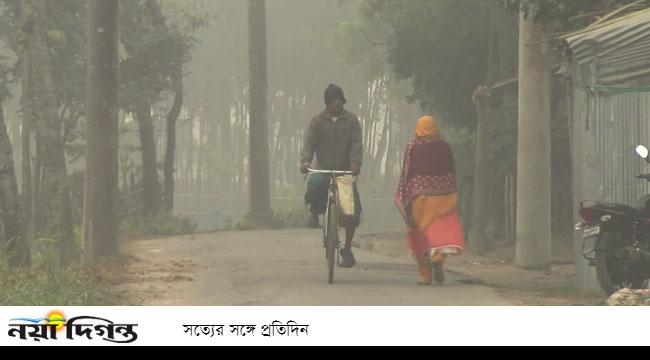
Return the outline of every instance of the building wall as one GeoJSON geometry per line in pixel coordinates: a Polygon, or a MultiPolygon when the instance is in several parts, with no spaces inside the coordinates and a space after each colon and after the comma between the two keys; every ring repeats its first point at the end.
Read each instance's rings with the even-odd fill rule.
{"type": "MultiPolygon", "coordinates": [[[[625,93],[607,96],[603,95],[589,95],[584,87],[576,87],[574,91],[574,117],[572,121],[572,144],[574,196],[575,201],[574,212],[574,219],[577,224],[581,220],[577,211],[582,200],[595,200],[601,202],[622,203],[639,207],[638,200],[650,192],[650,186],[644,181],[636,179],[635,175],[642,173],[650,173],[650,166],[640,159],[635,152],[636,145],[643,144],[650,147],[650,93],[625,93]]],[[[575,242],[577,259],[578,286],[582,289],[599,289],[594,268],[587,266],[587,262],[581,255],[583,241],[580,234],[576,234],[575,242]]]]}

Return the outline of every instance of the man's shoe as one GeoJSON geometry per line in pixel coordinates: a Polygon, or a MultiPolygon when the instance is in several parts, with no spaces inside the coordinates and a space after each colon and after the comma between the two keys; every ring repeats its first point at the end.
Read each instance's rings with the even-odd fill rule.
{"type": "Polygon", "coordinates": [[[315,229],[320,228],[319,217],[317,214],[311,213],[310,214],[307,220],[306,225],[308,228],[315,229]]]}
{"type": "Polygon", "coordinates": [[[351,249],[342,249],[340,252],[341,260],[342,258],[340,266],[342,268],[351,268],[355,266],[356,265],[356,261],[352,252],[351,249]]]}

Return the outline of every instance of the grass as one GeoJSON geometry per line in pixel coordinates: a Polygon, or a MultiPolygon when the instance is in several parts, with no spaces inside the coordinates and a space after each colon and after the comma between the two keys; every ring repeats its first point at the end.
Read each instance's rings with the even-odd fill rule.
{"type": "MultiPolygon", "coordinates": [[[[101,267],[92,268],[76,265],[63,269],[58,266],[59,242],[55,237],[35,236],[30,240],[32,263],[31,269],[15,270],[8,270],[5,255],[0,245],[0,306],[110,306],[119,302],[118,298],[101,275],[101,267]]],[[[174,236],[195,233],[197,225],[189,219],[177,217],[170,214],[164,213],[151,218],[131,217],[121,223],[120,230],[121,235],[126,237],[159,236],[174,236]]],[[[76,229],[76,248],[81,249],[81,238],[80,229],[76,229]]],[[[81,254],[78,250],[71,260],[79,265],[81,254]]],[[[113,268],[110,264],[104,265],[113,268]]]]}
{"type": "Polygon", "coordinates": [[[9,270],[5,263],[6,255],[0,250],[0,306],[96,306],[109,305],[113,303],[114,297],[110,290],[93,276],[94,270],[90,268],[72,267],[65,269],[58,268],[58,240],[40,236],[32,239],[31,244],[32,267],[28,269],[16,270],[9,270]]]}
{"type": "Polygon", "coordinates": [[[174,236],[192,234],[196,232],[197,225],[190,219],[176,216],[169,213],[161,213],[153,217],[145,217],[137,216],[129,217],[123,221],[120,226],[120,234],[125,237],[132,238],[144,236],[174,236]]]}
{"type": "Polygon", "coordinates": [[[226,219],[225,230],[238,231],[265,230],[272,230],[295,229],[304,228],[307,214],[306,210],[302,208],[292,208],[294,209],[283,210],[274,212],[270,220],[263,222],[256,221],[249,216],[245,216],[238,220],[226,219]]]}
{"type": "Polygon", "coordinates": [[[76,270],[62,270],[54,272],[49,272],[34,270],[16,271],[0,270],[0,306],[108,306],[113,304],[114,297],[110,290],[94,280],[88,270],[78,269],[76,270]]]}

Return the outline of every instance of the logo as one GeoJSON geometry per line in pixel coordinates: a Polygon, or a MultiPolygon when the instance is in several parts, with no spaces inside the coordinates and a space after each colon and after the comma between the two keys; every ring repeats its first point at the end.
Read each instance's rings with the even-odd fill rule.
{"type": "Polygon", "coordinates": [[[88,340],[94,340],[98,339],[114,343],[131,343],[137,340],[138,336],[134,329],[139,325],[135,324],[119,324],[104,318],[89,316],[80,316],[68,319],[62,311],[55,310],[50,312],[44,317],[33,318],[25,317],[19,317],[10,319],[8,335],[11,338],[17,338],[21,340],[32,340],[36,342],[62,339],[75,340],[81,338],[85,338],[88,340]]]}

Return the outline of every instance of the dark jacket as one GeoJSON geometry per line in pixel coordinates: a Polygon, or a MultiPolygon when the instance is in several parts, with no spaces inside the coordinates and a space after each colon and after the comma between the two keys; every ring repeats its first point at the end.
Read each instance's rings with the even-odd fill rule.
{"type": "Polygon", "coordinates": [[[363,137],[360,123],[357,116],[345,110],[344,109],[335,123],[329,114],[325,111],[313,118],[305,134],[301,159],[301,164],[307,164],[311,165],[316,154],[317,163],[316,167],[323,170],[332,170],[347,171],[351,170],[351,164],[355,163],[362,167],[363,149],[363,137]]]}

